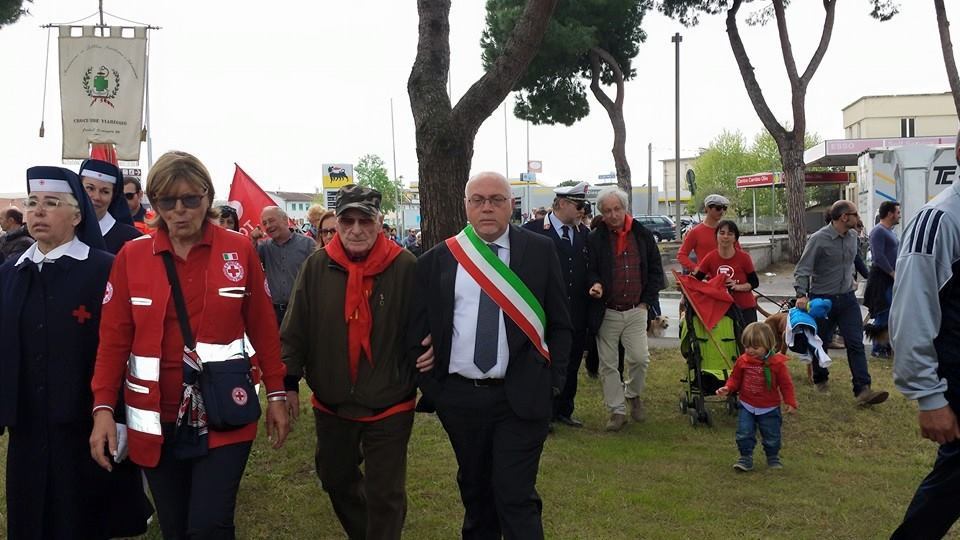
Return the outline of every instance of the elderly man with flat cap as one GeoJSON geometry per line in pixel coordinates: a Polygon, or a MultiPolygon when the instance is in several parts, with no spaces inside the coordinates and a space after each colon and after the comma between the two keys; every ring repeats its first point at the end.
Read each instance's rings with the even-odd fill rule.
{"type": "Polygon", "coordinates": [[[337,233],[330,242],[307,258],[293,288],[281,330],[283,358],[287,366],[288,404],[295,419],[298,415],[299,379],[304,375],[311,390],[317,437],[316,471],[348,538],[400,539],[406,511],[405,480],[408,442],[413,424],[416,391],[415,380],[417,369],[428,370],[432,364],[432,349],[412,362],[405,362],[407,321],[414,290],[416,258],[382,234],[381,194],[374,189],[350,185],[338,191],[336,207],[337,233]],[[363,474],[359,467],[363,456],[363,474]]]}
{"type": "Polygon", "coordinates": [[[580,227],[582,211],[587,203],[586,196],[590,186],[585,181],[575,185],[556,188],[551,210],[546,216],[526,223],[523,228],[542,235],[550,239],[556,247],[560,265],[560,270],[565,286],[568,310],[570,314],[573,331],[564,387],[554,400],[553,421],[572,427],[582,427],[583,423],[573,416],[579,371],[585,346],[586,332],[586,313],[589,300],[587,278],[587,232],[580,227]]]}

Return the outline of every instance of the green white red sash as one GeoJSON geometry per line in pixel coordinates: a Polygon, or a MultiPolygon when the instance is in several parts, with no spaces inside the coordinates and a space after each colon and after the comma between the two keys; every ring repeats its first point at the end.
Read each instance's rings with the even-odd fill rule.
{"type": "Polygon", "coordinates": [[[472,226],[468,224],[459,234],[446,240],[446,244],[457,261],[479,286],[522,331],[546,360],[550,363],[550,356],[545,337],[546,318],[544,310],[535,296],[516,274],[497,256],[483,240],[478,237],[472,226]]]}

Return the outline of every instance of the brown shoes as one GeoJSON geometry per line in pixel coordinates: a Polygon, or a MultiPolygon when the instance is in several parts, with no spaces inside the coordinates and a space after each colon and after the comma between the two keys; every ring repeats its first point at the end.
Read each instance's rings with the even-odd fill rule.
{"type": "Polygon", "coordinates": [[[605,431],[612,432],[617,432],[621,430],[627,423],[626,414],[613,413],[610,417],[605,426],[605,431]]]}
{"type": "Polygon", "coordinates": [[[637,397],[625,398],[630,408],[630,414],[632,419],[636,422],[642,422],[645,420],[646,416],[643,402],[637,397]]]}
{"type": "Polygon", "coordinates": [[[861,391],[856,397],[858,404],[866,406],[867,405],[873,405],[882,403],[888,399],[889,393],[885,391],[874,391],[868,386],[864,386],[861,391]]]}

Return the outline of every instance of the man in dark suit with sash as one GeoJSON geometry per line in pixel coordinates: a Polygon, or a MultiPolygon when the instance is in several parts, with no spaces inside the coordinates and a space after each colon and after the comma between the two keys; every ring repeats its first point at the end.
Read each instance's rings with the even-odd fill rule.
{"type": "Polygon", "coordinates": [[[425,398],[433,404],[455,451],[459,465],[458,482],[465,511],[462,533],[464,538],[542,538],[541,501],[535,489],[539,461],[553,408],[553,399],[563,387],[571,341],[567,296],[554,243],[550,239],[508,224],[513,207],[510,186],[501,174],[486,172],[475,175],[466,183],[465,200],[469,224],[460,234],[434,247],[419,260],[409,343],[411,363],[424,350],[420,344],[430,335],[435,353],[435,369],[420,376],[420,386],[425,398]]]}
{"type": "Polygon", "coordinates": [[[553,421],[572,427],[582,427],[584,423],[573,417],[579,370],[584,350],[586,327],[586,314],[589,301],[587,278],[587,233],[580,228],[582,211],[586,203],[586,196],[589,186],[585,181],[575,185],[556,188],[551,210],[545,217],[526,223],[523,228],[545,236],[553,242],[558,252],[561,274],[564,282],[573,331],[565,384],[560,393],[554,400],[553,421]]]}

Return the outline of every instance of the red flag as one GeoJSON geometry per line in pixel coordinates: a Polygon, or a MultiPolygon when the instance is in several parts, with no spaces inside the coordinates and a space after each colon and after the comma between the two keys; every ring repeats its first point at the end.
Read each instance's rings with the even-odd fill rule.
{"type": "Polygon", "coordinates": [[[689,275],[682,276],[676,275],[682,290],[698,317],[707,329],[713,329],[726,313],[733,303],[733,299],[725,285],[726,277],[719,274],[707,282],[702,282],[689,275]]]}
{"type": "Polygon", "coordinates": [[[96,143],[91,145],[90,154],[90,158],[108,162],[118,166],[118,159],[115,146],[111,143],[96,143]]]}
{"type": "Polygon", "coordinates": [[[259,225],[260,217],[263,208],[276,205],[275,201],[259,187],[260,186],[235,163],[236,168],[230,191],[228,204],[236,209],[238,214],[238,224],[240,232],[247,235],[259,225]]]}

